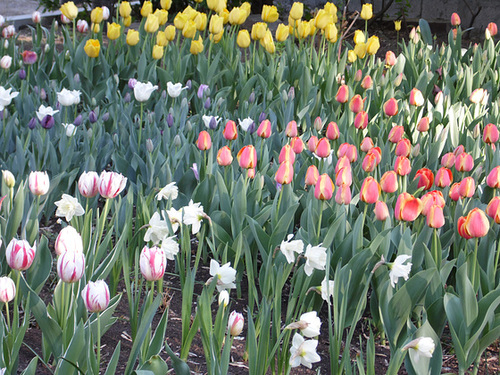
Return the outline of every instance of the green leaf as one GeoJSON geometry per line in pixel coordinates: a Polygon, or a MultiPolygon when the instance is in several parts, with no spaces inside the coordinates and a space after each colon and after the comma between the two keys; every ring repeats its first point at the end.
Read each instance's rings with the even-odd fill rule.
{"type": "Polygon", "coordinates": [[[117,367],[120,354],[121,346],[121,341],[118,341],[118,343],[108,364],[108,366],[104,375],[114,375],[116,372],[116,367],[117,367]]]}

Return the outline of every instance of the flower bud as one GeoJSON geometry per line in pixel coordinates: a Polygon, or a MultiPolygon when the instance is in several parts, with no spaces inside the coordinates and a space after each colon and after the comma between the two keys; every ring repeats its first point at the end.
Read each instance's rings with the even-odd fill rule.
{"type": "Polygon", "coordinates": [[[229,293],[224,289],[219,293],[218,302],[219,306],[227,307],[227,306],[229,302],[229,293]]]}
{"type": "Polygon", "coordinates": [[[8,170],[2,170],[2,175],[4,184],[10,189],[14,187],[15,185],[15,178],[13,174],[8,170]]]}
{"type": "Polygon", "coordinates": [[[85,287],[82,291],[81,295],[84,301],[86,307],[89,312],[100,312],[104,310],[108,307],[110,299],[110,295],[108,286],[104,280],[99,280],[95,282],[90,281],[85,287]]]}
{"type": "Polygon", "coordinates": [[[228,324],[228,330],[231,336],[237,336],[243,331],[244,323],[244,318],[242,314],[235,312],[237,311],[232,311],[229,317],[228,324]]]}
{"type": "Polygon", "coordinates": [[[33,262],[35,256],[36,250],[36,241],[32,248],[26,240],[18,240],[13,238],[7,246],[5,256],[7,263],[12,269],[16,270],[21,271],[25,270],[29,268],[33,262]]]}
{"type": "Polygon", "coordinates": [[[59,278],[64,282],[69,283],[73,283],[79,281],[82,277],[85,270],[85,255],[81,252],[66,251],[59,256],[57,263],[57,270],[59,278]]]}
{"type": "Polygon", "coordinates": [[[0,302],[3,303],[7,303],[13,300],[16,294],[16,290],[14,281],[9,277],[5,276],[4,277],[0,277],[0,302]]]}

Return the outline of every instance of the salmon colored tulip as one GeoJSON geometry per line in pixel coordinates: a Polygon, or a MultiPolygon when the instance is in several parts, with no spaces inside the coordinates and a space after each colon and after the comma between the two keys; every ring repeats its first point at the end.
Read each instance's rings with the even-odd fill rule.
{"type": "Polygon", "coordinates": [[[339,148],[337,152],[337,156],[339,159],[343,156],[346,156],[351,163],[355,162],[357,159],[357,150],[355,146],[348,143],[344,143],[339,146],[339,148]]]}
{"type": "Polygon", "coordinates": [[[496,222],[494,223],[500,224],[500,197],[496,195],[489,203],[486,209],[486,214],[490,217],[496,222]]]}
{"type": "Polygon", "coordinates": [[[444,198],[442,192],[437,190],[433,190],[423,195],[421,199],[423,206],[422,210],[422,214],[426,217],[429,211],[429,210],[432,205],[437,205],[441,207],[442,208],[444,208],[446,203],[444,198]]]}
{"type": "Polygon", "coordinates": [[[498,31],[497,23],[491,22],[487,25],[487,28],[489,32],[492,37],[496,35],[497,35],[498,31]]]}
{"type": "Polygon", "coordinates": [[[445,222],[443,208],[438,205],[432,205],[430,208],[426,217],[426,225],[432,228],[441,228],[444,224],[445,222]]]}
{"type": "Polygon", "coordinates": [[[368,124],[368,113],[367,113],[364,111],[360,111],[355,117],[354,121],[354,125],[356,129],[362,130],[366,128],[368,124]]]}
{"type": "Polygon", "coordinates": [[[474,208],[474,209],[470,211],[468,215],[466,216],[464,224],[463,224],[465,232],[472,238],[477,238],[486,236],[490,228],[489,221],[484,211],[478,208],[474,208]]]}
{"type": "Polygon", "coordinates": [[[295,154],[300,154],[304,149],[304,144],[301,138],[297,137],[294,137],[290,142],[290,144],[295,154]]]}
{"type": "Polygon", "coordinates": [[[457,222],[457,229],[460,236],[466,239],[470,239],[473,238],[469,235],[465,229],[465,227],[466,217],[463,216],[459,218],[457,222]]]}
{"type": "Polygon", "coordinates": [[[459,190],[460,186],[460,183],[454,183],[451,187],[449,191],[449,197],[454,201],[458,201],[461,197],[459,190]]]}
{"type": "Polygon", "coordinates": [[[359,94],[355,94],[351,99],[349,103],[349,107],[352,112],[357,113],[363,111],[364,107],[364,101],[359,94]]]}
{"type": "Polygon", "coordinates": [[[459,193],[461,197],[467,197],[469,198],[473,196],[475,192],[475,180],[471,177],[465,177],[460,183],[459,189],[459,193]]]}
{"type": "Polygon", "coordinates": [[[347,102],[349,99],[349,87],[346,85],[341,85],[339,88],[335,97],[336,101],[343,104],[347,103],[347,102]]]}
{"type": "Polygon", "coordinates": [[[326,138],[321,138],[318,142],[316,146],[315,153],[318,157],[322,158],[326,158],[330,155],[331,149],[329,140],[326,138]]]}
{"type": "Polygon", "coordinates": [[[362,184],[360,191],[360,200],[366,203],[371,204],[376,202],[379,198],[381,189],[379,184],[373,177],[369,176],[370,177],[366,177],[362,184]]]}
{"type": "Polygon", "coordinates": [[[393,51],[388,51],[386,52],[385,61],[385,65],[390,67],[395,65],[396,63],[396,56],[393,51]]]}
{"type": "Polygon", "coordinates": [[[248,178],[253,179],[255,176],[255,172],[256,174],[255,168],[250,168],[248,169],[247,170],[247,174],[248,178]]]}
{"type": "Polygon", "coordinates": [[[343,185],[338,186],[335,197],[335,200],[337,204],[346,205],[350,204],[352,197],[350,186],[341,184],[343,185]]]}
{"type": "Polygon", "coordinates": [[[374,212],[375,214],[375,218],[380,221],[385,221],[389,216],[389,211],[386,203],[382,201],[377,201],[375,204],[374,212]]]}
{"type": "Polygon", "coordinates": [[[451,152],[446,154],[441,158],[441,165],[446,168],[449,169],[451,169],[455,164],[455,162],[456,158],[454,153],[451,152]]]}
{"type": "Polygon", "coordinates": [[[285,132],[288,137],[291,138],[296,137],[298,136],[298,132],[297,123],[293,120],[287,124],[285,132]]]}
{"type": "Polygon", "coordinates": [[[410,93],[409,104],[413,106],[418,106],[416,107],[422,106],[425,102],[424,98],[421,91],[416,88],[413,88],[410,93]]]}
{"type": "Polygon", "coordinates": [[[398,175],[403,176],[408,175],[411,171],[411,167],[410,160],[406,157],[402,156],[398,156],[396,159],[394,166],[394,170],[398,175]]]}
{"type": "Polygon", "coordinates": [[[455,11],[451,16],[451,25],[457,27],[455,26],[459,26],[461,22],[461,20],[459,16],[455,11]]]}
{"type": "Polygon", "coordinates": [[[308,143],[308,149],[309,151],[314,153],[316,149],[318,142],[318,138],[315,136],[313,135],[309,138],[308,143]]]}
{"type": "Polygon", "coordinates": [[[356,72],[355,77],[354,75],[354,80],[357,82],[361,81],[363,77],[363,74],[361,69],[358,69],[356,72]]]}
{"type": "Polygon", "coordinates": [[[371,89],[373,85],[373,80],[370,75],[368,75],[364,77],[361,83],[361,87],[366,90],[371,89]]]}
{"type": "Polygon", "coordinates": [[[462,172],[468,172],[472,170],[474,166],[474,161],[471,155],[465,152],[462,153],[456,156],[455,165],[456,170],[462,172]]]}
{"type": "Polygon", "coordinates": [[[408,193],[404,192],[398,196],[395,208],[395,216],[397,220],[408,221],[414,221],[418,217],[422,210],[423,206],[421,200],[408,193]]]}
{"type": "Polygon", "coordinates": [[[373,140],[369,137],[365,137],[362,141],[360,146],[360,150],[364,152],[367,152],[374,147],[374,145],[373,140]]]}
{"type": "Polygon", "coordinates": [[[386,171],[382,176],[380,180],[380,185],[382,190],[386,193],[394,193],[398,188],[398,177],[395,171],[386,171]]]}
{"type": "Polygon", "coordinates": [[[496,125],[491,123],[490,123],[485,126],[483,133],[483,141],[486,143],[490,144],[495,143],[498,141],[499,137],[499,131],[496,125]]]}
{"type": "Polygon", "coordinates": [[[455,156],[455,157],[465,152],[465,147],[462,145],[458,145],[460,146],[457,146],[453,152],[453,153],[455,156]]]}
{"type": "Polygon", "coordinates": [[[397,143],[395,151],[395,155],[398,156],[402,156],[407,157],[410,155],[411,151],[411,143],[409,139],[405,138],[403,138],[397,143]]]}
{"type": "Polygon", "coordinates": [[[430,121],[428,117],[422,117],[418,123],[417,126],[417,130],[420,132],[426,132],[430,129],[429,128],[430,121]]]}
{"type": "Polygon", "coordinates": [[[209,133],[206,131],[201,131],[199,134],[199,136],[197,142],[197,147],[201,150],[209,150],[211,147],[211,139],[209,133]]]}
{"type": "Polygon", "coordinates": [[[281,165],[284,161],[288,161],[292,163],[292,165],[295,161],[295,153],[292,148],[291,145],[287,144],[288,145],[283,146],[280,152],[279,157],[279,162],[281,165]]]}
{"type": "Polygon", "coordinates": [[[320,132],[323,127],[323,122],[320,116],[317,116],[314,121],[313,126],[316,131],[320,132]]]}
{"type": "Polygon", "coordinates": [[[365,172],[369,173],[374,171],[377,165],[376,160],[376,156],[372,154],[370,155],[367,154],[364,158],[362,164],[362,168],[365,172]]]}
{"type": "Polygon", "coordinates": [[[233,140],[237,139],[238,135],[236,123],[232,120],[228,120],[225,126],[223,133],[224,138],[227,140],[233,140]]]}
{"type": "Polygon", "coordinates": [[[443,167],[442,167],[436,172],[435,179],[435,185],[442,188],[448,186],[452,183],[453,179],[452,173],[450,169],[443,167]]]}
{"type": "Polygon", "coordinates": [[[346,156],[343,156],[338,159],[335,169],[335,173],[337,174],[342,168],[346,168],[346,167],[350,168],[351,166],[351,164],[349,160],[346,156]]]}
{"type": "Polygon", "coordinates": [[[352,173],[351,168],[352,167],[349,166],[342,168],[336,173],[335,185],[338,186],[344,185],[351,186],[352,182],[352,173]]]}
{"type": "Polygon", "coordinates": [[[262,138],[265,139],[269,138],[271,134],[272,127],[271,123],[268,119],[264,119],[260,124],[257,130],[257,135],[262,138]]]}
{"type": "Polygon", "coordinates": [[[490,187],[495,189],[500,187],[500,166],[495,166],[488,175],[486,179],[487,185],[490,187]]]}
{"type": "Polygon", "coordinates": [[[219,150],[217,156],[217,163],[222,166],[228,166],[232,164],[233,159],[230,148],[227,146],[225,146],[220,149],[219,150]]]}
{"type": "Polygon", "coordinates": [[[319,172],[316,166],[314,165],[310,165],[312,166],[309,166],[306,172],[305,179],[305,184],[306,186],[310,186],[315,185],[319,177],[319,172]]]}
{"type": "Polygon", "coordinates": [[[255,147],[252,145],[248,145],[246,146],[245,146],[238,152],[237,157],[238,162],[241,168],[246,169],[252,169],[256,167],[257,163],[257,155],[255,147]]]}
{"type": "Polygon", "coordinates": [[[404,134],[404,127],[402,126],[394,126],[390,131],[388,137],[389,142],[394,143],[398,143],[402,138],[404,134]]]}
{"type": "Polygon", "coordinates": [[[292,162],[291,162],[287,160],[283,162],[282,162],[279,167],[275,175],[275,181],[278,183],[283,185],[288,184],[292,182],[294,173],[293,166],[292,162]]]}
{"type": "Polygon", "coordinates": [[[321,174],[323,175],[319,176],[318,180],[315,186],[315,198],[321,200],[328,200],[332,198],[334,189],[333,181],[331,179],[328,175],[329,174],[321,174]]]}
{"type": "Polygon", "coordinates": [[[337,123],[336,123],[332,121],[327,125],[326,136],[329,140],[334,140],[338,139],[340,135],[337,123]]]}
{"type": "Polygon", "coordinates": [[[434,176],[432,172],[432,171],[427,168],[422,168],[417,171],[415,175],[414,179],[418,179],[418,183],[417,187],[419,188],[423,187],[425,191],[431,188],[434,182],[434,176]]]}
{"type": "Polygon", "coordinates": [[[383,108],[384,112],[386,115],[391,117],[396,115],[398,112],[398,104],[396,99],[394,98],[390,98],[384,103],[383,108]]]}

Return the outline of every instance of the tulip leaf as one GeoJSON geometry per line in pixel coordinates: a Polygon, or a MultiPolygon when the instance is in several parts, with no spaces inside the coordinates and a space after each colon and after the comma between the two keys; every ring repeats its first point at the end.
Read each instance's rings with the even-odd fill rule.
{"type": "Polygon", "coordinates": [[[39,357],[34,357],[29,363],[29,364],[26,368],[21,374],[22,375],[35,375],[37,370],[38,358],[39,357]]]}
{"type": "Polygon", "coordinates": [[[424,19],[420,19],[419,21],[420,33],[422,37],[422,40],[428,45],[433,45],[433,41],[431,31],[428,22],[424,19]]]}
{"type": "Polygon", "coordinates": [[[112,375],[116,373],[116,367],[117,367],[120,355],[121,347],[121,341],[118,341],[117,345],[114,351],[112,356],[109,361],[106,371],[104,375],[112,375]]]}
{"type": "Polygon", "coordinates": [[[73,374],[77,371],[80,373],[84,372],[79,368],[78,364],[81,357],[86,355],[86,351],[85,348],[88,348],[89,344],[85,338],[84,324],[81,321],[74,332],[69,345],[67,349],[59,359],[58,364],[56,368],[55,374],[62,374],[66,375],[73,374]]]}
{"type": "Polygon", "coordinates": [[[48,241],[46,237],[42,234],[40,241],[37,245],[37,249],[36,253],[35,258],[32,265],[26,272],[26,279],[31,288],[36,292],[34,293],[39,293],[43,287],[50,274],[51,267],[52,263],[52,258],[50,250],[48,246],[48,241]]]}
{"type": "Polygon", "coordinates": [[[161,352],[163,344],[163,339],[164,339],[167,326],[168,314],[168,309],[166,309],[162,315],[161,319],[156,328],[153,336],[149,344],[148,353],[147,351],[146,358],[148,358],[157,355],[161,352]]]}

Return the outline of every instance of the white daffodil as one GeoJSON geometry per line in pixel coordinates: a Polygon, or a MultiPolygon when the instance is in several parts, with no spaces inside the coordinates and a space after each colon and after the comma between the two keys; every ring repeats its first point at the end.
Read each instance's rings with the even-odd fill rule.
{"type": "Polygon", "coordinates": [[[61,217],[65,217],[66,221],[70,222],[73,216],[81,216],[86,212],[76,198],[71,196],[67,194],[63,194],[61,200],[54,203],[58,207],[56,211],[56,216],[61,217]]]}
{"type": "Polygon", "coordinates": [[[220,292],[225,289],[231,289],[237,287],[234,283],[236,276],[236,270],[230,266],[231,263],[229,262],[221,266],[216,260],[212,259],[210,263],[210,270],[209,272],[211,276],[217,279],[217,290],[220,292]]]}
{"type": "Polygon", "coordinates": [[[326,252],[326,248],[319,245],[314,247],[309,244],[306,249],[305,254],[306,262],[304,268],[304,270],[307,276],[311,275],[314,269],[323,270],[325,269],[327,256],[326,252]]]}
{"type": "Polygon", "coordinates": [[[326,301],[327,301],[328,304],[332,303],[330,301],[334,293],[334,282],[333,280],[329,280],[327,284],[327,278],[325,277],[322,282],[320,288],[322,299],[326,301]]]}
{"type": "Polygon", "coordinates": [[[156,195],[156,199],[159,201],[163,199],[169,200],[167,199],[175,200],[178,196],[178,189],[175,182],[171,182],[161,189],[159,193],[156,195]]]}
{"type": "Polygon", "coordinates": [[[414,349],[414,357],[415,361],[419,361],[420,357],[424,357],[431,358],[435,349],[435,345],[434,340],[430,337],[420,337],[414,340],[409,343],[403,347],[403,350],[414,349]]]}
{"type": "Polygon", "coordinates": [[[411,255],[399,255],[392,264],[389,264],[390,272],[389,274],[391,285],[394,288],[398,280],[398,278],[402,277],[406,280],[408,280],[411,269],[412,263],[402,264],[405,262],[410,259],[411,259],[411,255]]]}
{"type": "Polygon", "coordinates": [[[183,224],[192,226],[192,235],[197,234],[201,228],[201,222],[204,216],[203,206],[199,202],[194,204],[191,199],[188,205],[182,208],[183,212],[183,224]]]}
{"type": "Polygon", "coordinates": [[[176,233],[179,227],[179,226],[182,222],[182,210],[177,210],[174,208],[172,208],[168,210],[167,209],[166,213],[171,223],[171,226],[174,233],[176,233]]]}
{"type": "Polygon", "coordinates": [[[216,128],[221,119],[219,116],[211,116],[203,115],[202,118],[203,121],[205,126],[208,128],[212,128],[212,129],[216,128]],[[215,122],[215,127],[211,127],[210,125],[213,118],[215,122]]]}
{"type": "Polygon", "coordinates": [[[148,100],[149,100],[150,97],[153,91],[154,91],[159,88],[158,87],[157,85],[154,85],[150,82],[145,83],[139,82],[137,82],[134,87],[134,95],[136,100],[140,102],[144,102],[148,100]]]}
{"type": "Polygon", "coordinates": [[[163,239],[169,235],[170,231],[166,220],[162,220],[160,214],[156,211],[152,216],[149,222],[149,226],[144,236],[144,241],[147,242],[152,241],[154,245],[160,243],[163,239]]]}
{"type": "Polygon", "coordinates": [[[45,107],[42,103],[36,113],[39,120],[41,122],[45,116],[49,115],[53,117],[54,115],[55,114],[59,112],[59,110],[55,110],[50,107],[51,106],[45,107]]]}
{"type": "Polygon", "coordinates": [[[175,98],[179,96],[181,94],[182,90],[187,89],[187,87],[183,87],[182,84],[183,83],[176,83],[174,85],[171,81],[167,82],[167,91],[169,96],[173,98],[175,98]]]}
{"type": "Polygon", "coordinates": [[[311,338],[320,335],[321,320],[317,315],[317,311],[313,311],[302,314],[299,321],[289,324],[285,329],[300,329],[302,334],[306,337],[311,338]]]}
{"type": "Polygon", "coordinates": [[[303,251],[304,245],[302,240],[295,240],[291,241],[292,237],[293,239],[293,234],[289,234],[287,238],[287,241],[282,241],[282,242],[280,246],[280,250],[286,258],[287,262],[292,264],[295,260],[295,253],[299,254],[303,253],[303,251]]]}
{"type": "Polygon", "coordinates": [[[0,111],[1,111],[11,103],[12,99],[18,96],[19,92],[15,92],[15,91],[11,93],[12,88],[10,88],[6,90],[4,87],[0,86],[0,111]]]}
{"type": "Polygon", "coordinates": [[[164,252],[168,260],[175,260],[175,256],[179,253],[179,244],[174,240],[175,236],[170,236],[172,237],[167,237],[163,238],[161,246],[161,248],[164,252]]]}
{"type": "Polygon", "coordinates": [[[321,359],[316,350],[318,344],[318,340],[305,340],[300,334],[296,333],[295,334],[292,340],[292,346],[290,350],[291,355],[289,364],[293,367],[296,367],[302,364],[304,367],[312,368],[312,364],[320,361],[321,359]]]}

